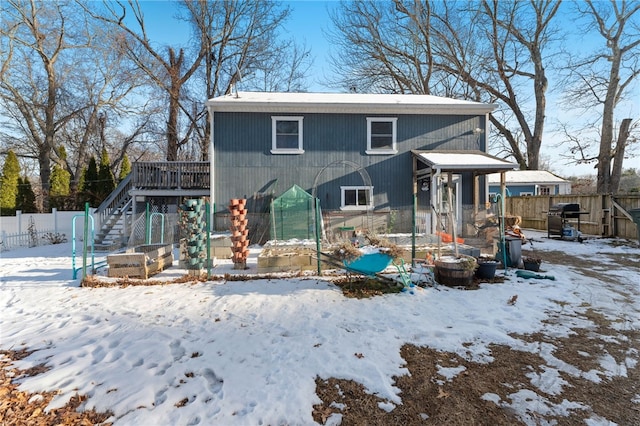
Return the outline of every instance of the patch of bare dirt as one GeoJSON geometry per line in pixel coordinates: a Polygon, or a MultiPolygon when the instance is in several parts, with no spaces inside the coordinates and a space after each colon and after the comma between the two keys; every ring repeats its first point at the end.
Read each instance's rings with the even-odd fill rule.
{"type": "MultiPolygon", "coordinates": [[[[613,275],[607,275],[603,274],[603,260],[616,264],[621,268],[634,270],[640,275],[640,264],[637,257],[626,254],[618,253],[600,253],[587,256],[576,256],[571,254],[571,246],[568,246],[566,252],[562,251],[540,251],[532,250],[522,251],[523,256],[531,256],[539,258],[543,260],[542,268],[544,269],[544,263],[551,263],[557,265],[566,265],[589,277],[617,281],[619,278],[613,275]]],[[[580,244],[576,242],[566,242],[569,244],[580,244]]]]}
{"type": "MultiPolygon", "coordinates": [[[[396,385],[401,391],[402,404],[387,413],[380,405],[389,402],[366,392],[362,385],[352,381],[332,378],[326,380],[316,379],[317,393],[323,402],[314,406],[313,419],[323,425],[333,413],[342,414],[342,425],[508,425],[525,424],[511,407],[513,394],[524,389],[537,393],[545,405],[561,405],[565,400],[581,404],[585,409],[571,409],[568,416],[557,414],[528,413],[529,420],[537,423],[568,425],[584,425],[586,419],[598,416],[621,425],[640,425],[640,369],[627,367],[626,376],[609,377],[600,373],[600,383],[560,371],[560,376],[566,383],[559,394],[548,393],[533,385],[531,377],[541,377],[548,369],[548,361],[536,354],[498,345],[490,345],[493,361],[485,364],[468,361],[455,354],[436,351],[430,348],[406,345],[400,350],[410,374],[396,378],[396,385]],[[461,366],[466,369],[450,380],[439,374],[438,368],[456,368],[461,366]],[[486,394],[499,395],[499,404],[483,399],[486,394]]],[[[557,348],[552,355],[585,373],[602,369],[598,361],[601,356],[614,353],[616,361],[624,363],[624,354],[630,351],[626,344],[617,345],[583,333],[568,338],[554,339],[539,335],[523,336],[525,340],[551,343],[557,348]]],[[[637,351],[640,340],[639,332],[629,332],[630,343],[637,351]]]]}

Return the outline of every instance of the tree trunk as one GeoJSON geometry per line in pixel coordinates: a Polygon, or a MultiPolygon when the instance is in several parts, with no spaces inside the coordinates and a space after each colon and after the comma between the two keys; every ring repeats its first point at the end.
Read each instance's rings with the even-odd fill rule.
{"type": "Polygon", "coordinates": [[[598,194],[608,194],[612,192],[611,183],[611,166],[613,135],[613,111],[614,105],[613,98],[609,99],[608,95],[604,105],[602,125],[598,158],[597,173],[597,185],[596,189],[598,194]]]}
{"type": "Polygon", "coordinates": [[[45,144],[40,151],[38,157],[39,168],[42,200],[42,212],[49,212],[49,208],[50,204],[49,200],[51,167],[51,150],[48,144],[45,144]]]}
{"type": "Polygon", "coordinates": [[[620,69],[622,58],[622,53],[616,41],[612,43],[611,52],[611,67],[609,73],[606,96],[603,104],[602,123],[597,170],[597,184],[596,188],[598,194],[608,194],[612,193],[611,178],[611,165],[613,138],[614,112],[617,101],[618,92],[620,81],[620,69]]]}
{"type": "Polygon", "coordinates": [[[168,118],[166,131],[167,141],[167,148],[166,161],[177,161],[178,157],[178,147],[179,145],[178,128],[179,100],[179,90],[173,90],[173,86],[169,98],[168,118]]]}
{"type": "Polygon", "coordinates": [[[548,80],[546,77],[542,56],[539,46],[532,44],[530,46],[531,58],[534,65],[535,72],[534,77],[534,92],[536,105],[533,132],[530,139],[526,141],[527,151],[527,163],[529,170],[538,170],[540,166],[540,151],[542,143],[542,136],[545,122],[546,102],[546,91],[548,87],[548,80]]]}
{"type": "Polygon", "coordinates": [[[613,165],[610,180],[611,192],[615,194],[618,192],[622,172],[622,168],[627,140],[630,133],[631,118],[625,118],[620,125],[613,161],[613,165]]]}

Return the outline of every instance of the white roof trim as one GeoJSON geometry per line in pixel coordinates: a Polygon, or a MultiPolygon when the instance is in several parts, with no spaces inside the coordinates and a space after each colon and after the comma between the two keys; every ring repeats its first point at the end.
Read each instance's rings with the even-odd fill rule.
{"type": "MultiPolygon", "coordinates": [[[[515,170],[509,171],[505,174],[506,183],[515,184],[519,183],[524,184],[565,184],[570,182],[557,176],[550,172],[542,170],[515,170]]],[[[500,178],[499,174],[490,174],[487,181],[491,184],[500,183],[500,178]]]]}
{"type": "Polygon", "coordinates": [[[239,92],[210,99],[205,103],[214,112],[258,112],[281,113],[347,113],[404,114],[461,115],[477,115],[489,113],[496,109],[497,105],[448,98],[429,95],[397,94],[364,94],[342,93],[298,93],[266,92],[239,92]]]}
{"type": "Polygon", "coordinates": [[[440,152],[434,151],[432,152],[415,152],[425,164],[429,165],[432,169],[451,170],[472,170],[476,169],[491,170],[510,170],[519,168],[518,164],[509,162],[504,160],[479,151],[452,151],[440,152]]]}

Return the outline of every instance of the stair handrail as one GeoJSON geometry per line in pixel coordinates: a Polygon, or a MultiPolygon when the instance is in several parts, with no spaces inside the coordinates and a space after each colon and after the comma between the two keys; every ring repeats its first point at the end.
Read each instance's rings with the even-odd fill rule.
{"type": "Polygon", "coordinates": [[[106,219],[110,216],[115,209],[119,207],[123,200],[130,196],[129,191],[131,187],[132,174],[130,172],[118,185],[111,193],[99,206],[95,211],[95,214],[100,216],[100,227],[104,224],[106,219]]]}

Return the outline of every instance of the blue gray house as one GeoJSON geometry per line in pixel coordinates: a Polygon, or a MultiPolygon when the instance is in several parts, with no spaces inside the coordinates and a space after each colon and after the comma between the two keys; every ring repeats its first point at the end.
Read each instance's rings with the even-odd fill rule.
{"type": "Polygon", "coordinates": [[[488,189],[485,175],[516,169],[517,165],[486,154],[489,115],[496,105],[424,95],[309,93],[233,92],[227,95],[210,99],[207,103],[211,119],[210,169],[211,173],[211,198],[215,204],[215,212],[223,215],[231,198],[247,198],[250,213],[259,213],[265,206],[261,201],[281,194],[295,184],[319,199],[323,214],[353,216],[395,212],[406,215],[415,210],[422,220],[423,232],[433,232],[438,219],[432,212],[442,213],[454,207],[459,220],[470,209],[476,211],[488,201],[488,189]],[[451,182],[453,201],[444,189],[447,182],[451,182]]]}

